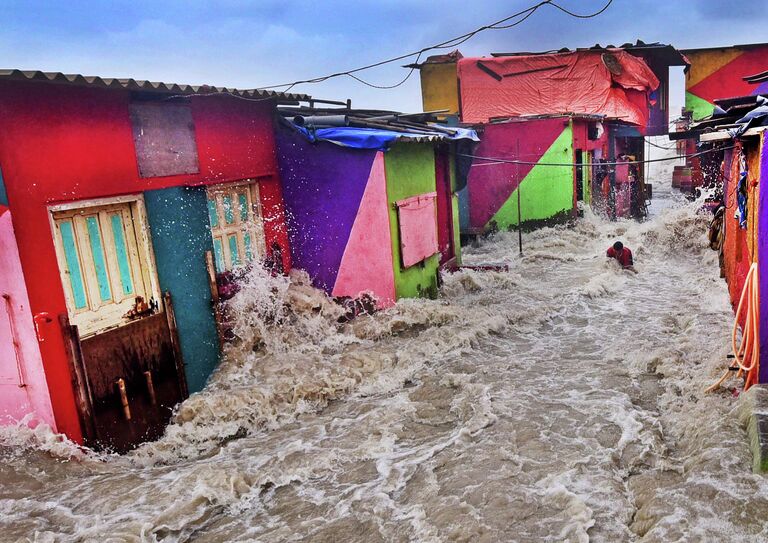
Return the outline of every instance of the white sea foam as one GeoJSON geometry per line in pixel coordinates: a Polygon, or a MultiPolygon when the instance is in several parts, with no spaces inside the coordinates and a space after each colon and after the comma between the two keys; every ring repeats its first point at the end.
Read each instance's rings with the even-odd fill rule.
{"type": "Polygon", "coordinates": [[[603,221],[589,212],[575,224],[524,234],[524,257],[519,257],[515,233],[500,233],[464,254],[468,264],[505,264],[510,271],[462,271],[446,275],[438,300],[406,300],[383,312],[340,324],[341,309],[297,272],[285,279],[254,270],[228,308],[237,340],[225,350],[223,362],[204,389],[181,404],[164,436],[124,457],[95,455],[81,450],[42,427],[0,430],[4,463],[0,465],[0,533],[10,541],[484,541],[765,541],[768,512],[768,484],[749,471],[750,457],[731,393],[703,394],[725,365],[732,313],[714,254],[705,245],[706,218],[694,213],[696,205],[667,201],[655,217],[643,223],[603,221]],[[639,274],[623,272],[603,254],[617,237],[634,250],[639,274]]]}

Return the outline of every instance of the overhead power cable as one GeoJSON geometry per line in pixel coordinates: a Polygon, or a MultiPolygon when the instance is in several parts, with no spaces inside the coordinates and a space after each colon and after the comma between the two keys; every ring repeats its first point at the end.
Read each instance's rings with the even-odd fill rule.
{"type": "Polygon", "coordinates": [[[300,80],[288,83],[265,86],[259,89],[269,89],[286,87],[285,93],[297,85],[318,83],[344,76],[349,77],[374,88],[390,89],[404,84],[410,77],[415,69],[413,66],[403,80],[393,85],[377,85],[370,83],[355,75],[356,73],[413,57],[417,57],[416,63],[421,55],[431,50],[453,48],[467,41],[479,33],[488,30],[501,30],[511,28],[522,23],[543,6],[548,5],[572,17],[579,19],[590,19],[598,16],[609,8],[614,0],[608,0],[604,6],[595,12],[587,14],[581,14],[573,12],[559,5],[553,0],[544,0],[532,6],[494,22],[477,28],[464,34],[433,45],[428,46],[416,51],[390,58],[346,71],[337,72],[327,75],[304,80],[300,80]],[[505,24],[518,18],[520,20],[505,24]]]}
{"type": "Polygon", "coordinates": [[[469,154],[457,153],[457,156],[472,158],[478,160],[487,161],[487,163],[479,164],[473,164],[473,166],[485,166],[499,164],[509,164],[558,167],[566,167],[611,166],[626,164],[643,164],[668,161],[679,160],[683,158],[688,158],[700,156],[710,153],[722,151],[735,148],[734,146],[711,149],[690,154],[671,157],[643,160],[636,160],[616,162],[594,162],[589,164],[583,163],[550,163],[518,160],[492,157],[486,157],[469,154]]]}

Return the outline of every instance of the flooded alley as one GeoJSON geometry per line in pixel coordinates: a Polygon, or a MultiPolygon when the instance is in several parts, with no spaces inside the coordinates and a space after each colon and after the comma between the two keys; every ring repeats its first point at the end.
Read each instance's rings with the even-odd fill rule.
{"type": "Polygon", "coordinates": [[[732,313],[714,254],[706,245],[706,217],[698,217],[668,194],[659,194],[648,222],[605,221],[589,214],[571,227],[546,228],[524,236],[524,256],[518,256],[516,233],[501,233],[464,253],[470,264],[507,264],[509,271],[464,271],[446,276],[440,298],[403,300],[387,311],[339,325],[332,304],[311,299],[317,293],[255,272],[232,302],[238,344],[228,347],[225,359],[206,388],[183,402],[163,437],[121,457],[84,452],[42,430],[3,429],[0,474],[1,541],[199,542],[252,541],[534,542],[549,541],[765,541],[768,515],[768,482],[750,471],[751,458],[732,392],[703,394],[726,362],[732,313]],[[634,250],[638,275],[623,271],[602,255],[616,237],[634,250]]]}

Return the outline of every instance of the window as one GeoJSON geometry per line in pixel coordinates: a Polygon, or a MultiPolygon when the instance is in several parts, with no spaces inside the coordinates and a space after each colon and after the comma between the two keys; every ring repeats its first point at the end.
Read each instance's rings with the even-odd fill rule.
{"type": "Polygon", "coordinates": [[[255,259],[263,258],[265,251],[263,224],[260,207],[258,184],[249,182],[213,186],[208,189],[208,210],[213,242],[216,271],[220,273],[251,262],[255,259]]]}
{"type": "Polygon", "coordinates": [[[144,229],[145,220],[141,200],[134,200],[82,207],[67,205],[51,209],[56,250],[71,323],[77,325],[82,337],[128,322],[127,313],[132,310],[139,295],[148,304],[152,298],[160,300],[148,237],[144,229]]]}

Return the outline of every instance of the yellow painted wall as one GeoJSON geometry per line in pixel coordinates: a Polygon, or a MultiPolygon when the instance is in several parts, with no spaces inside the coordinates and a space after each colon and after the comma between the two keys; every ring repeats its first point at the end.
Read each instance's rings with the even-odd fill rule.
{"type": "Polygon", "coordinates": [[[691,63],[686,79],[686,89],[689,89],[710,75],[730,62],[743,53],[742,50],[734,48],[721,48],[723,49],[706,50],[695,52],[685,52],[686,56],[691,63]]]}
{"type": "Polygon", "coordinates": [[[431,111],[443,109],[448,109],[449,113],[438,115],[442,117],[449,114],[458,114],[459,110],[457,71],[456,63],[442,63],[438,64],[423,64],[420,69],[423,109],[425,111],[431,111]]]}

